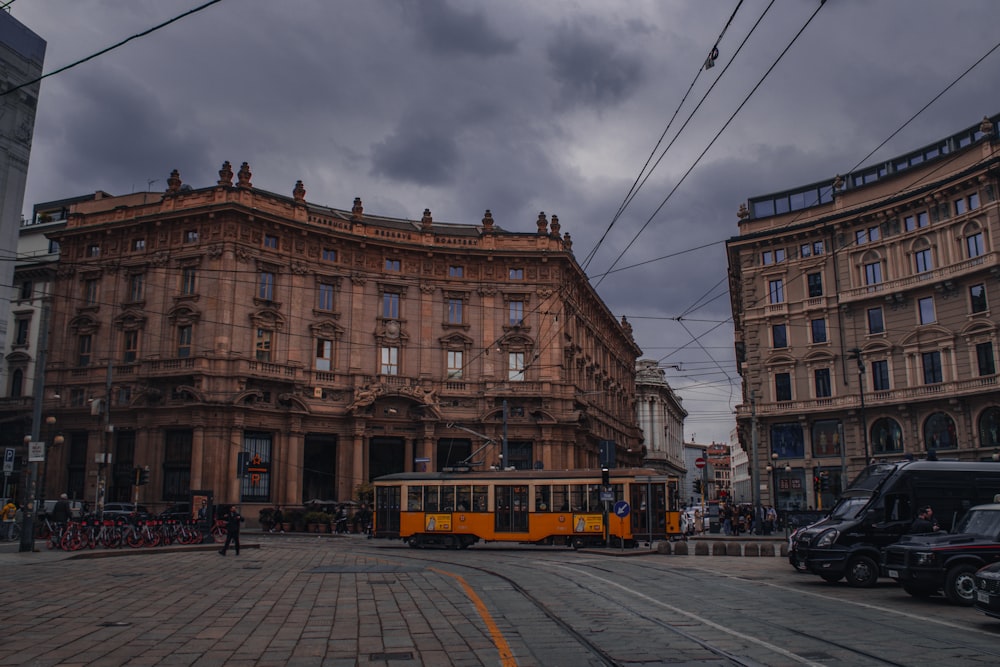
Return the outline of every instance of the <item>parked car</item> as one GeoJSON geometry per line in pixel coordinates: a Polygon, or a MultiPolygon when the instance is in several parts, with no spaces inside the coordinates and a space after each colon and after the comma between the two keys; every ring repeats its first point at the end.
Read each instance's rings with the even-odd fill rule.
{"type": "Polygon", "coordinates": [[[130,521],[137,520],[144,520],[150,518],[149,510],[143,505],[136,505],[133,503],[123,503],[113,502],[104,504],[103,515],[104,518],[112,518],[119,517],[129,519],[130,521]]]}
{"type": "Polygon", "coordinates": [[[942,590],[948,600],[954,604],[968,606],[973,604],[977,591],[974,577],[977,571],[985,565],[1000,561],[1000,503],[973,506],[957,524],[956,534],[930,533],[904,536],[898,543],[886,547],[882,553],[882,574],[899,582],[907,593],[916,597],[926,597],[942,590]]]}
{"type": "Polygon", "coordinates": [[[185,502],[172,505],[158,515],[158,518],[162,520],[190,520],[194,518],[190,503],[185,502]]]}
{"type": "Polygon", "coordinates": [[[973,603],[975,609],[991,617],[1000,619],[1000,562],[985,566],[974,574],[975,592],[973,603]]]}

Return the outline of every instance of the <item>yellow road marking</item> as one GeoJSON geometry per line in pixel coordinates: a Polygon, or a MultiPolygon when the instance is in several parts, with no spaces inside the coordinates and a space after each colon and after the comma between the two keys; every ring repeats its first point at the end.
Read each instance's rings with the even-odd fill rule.
{"type": "Polygon", "coordinates": [[[502,633],[494,621],[485,604],[463,577],[459,575],[429,566],[429,570],[452,578],[459,582],[466,594],[472,601],[485,624],[500,655],[500,664],[504,667],[515,667],[517,662],[513,655],[511,650],[502,633]]]}

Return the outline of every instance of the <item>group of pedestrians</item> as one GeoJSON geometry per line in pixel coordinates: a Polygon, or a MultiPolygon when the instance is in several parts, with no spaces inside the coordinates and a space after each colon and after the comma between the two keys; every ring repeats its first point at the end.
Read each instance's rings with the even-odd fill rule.
{"type": "Polygon", "coordinates": [[[722,532],[727,535],[770,535],[781,529],[778,513],[773,506],[760,504],[756,508],[750,504],[720,504],[719,510],[722,532]]]}

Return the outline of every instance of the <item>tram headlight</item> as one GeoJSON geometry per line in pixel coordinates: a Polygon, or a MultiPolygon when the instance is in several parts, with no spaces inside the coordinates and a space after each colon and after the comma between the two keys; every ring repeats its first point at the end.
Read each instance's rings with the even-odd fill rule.
{"type": "Polygon", "coordinates": [[[839,530],[831,528],[822,533],[816,541],[814,546],[818,548],[830,547],[835,543],[839,537],[839,530]]]}

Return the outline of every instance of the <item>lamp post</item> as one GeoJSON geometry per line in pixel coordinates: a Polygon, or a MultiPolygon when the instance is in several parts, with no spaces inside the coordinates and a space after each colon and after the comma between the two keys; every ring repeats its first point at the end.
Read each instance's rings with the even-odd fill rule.
{"type": "Polygon", "coordinates": [[[771,457],[771,462],[767,467],[767,471],[772,474],[772,491],[771,495],[773,504],[776,509],[779,507],[778,496],[778,484],[777,463],[778,455],[776,452],[772,452],[771,457]]]}
{"type": "Polygon", "coordinates": [[[869,449],[867,426],[865,415],[864,382],[864,374],[865,368],[860,349],[856,347],[849,350],[850,356],[849,358],[856,359],[857,363],[859,383],[860,411],[860,416],[864,447],[864,466],[867,466],[871,459],[869,449]]]}
{"type": "Polygon", "coordinates": [[[44,458],[41,477],[39,487],[39,496],[43,502],[46,497],[46,490],[47,470],[50,446],[58,446],[64,444],[64,437],[60,434],[56,433],[54,428],[57,421],[55,416],[49,415],[45,420],[46,425],[49,437],[44,443],[45,458],[44,458]]]}

